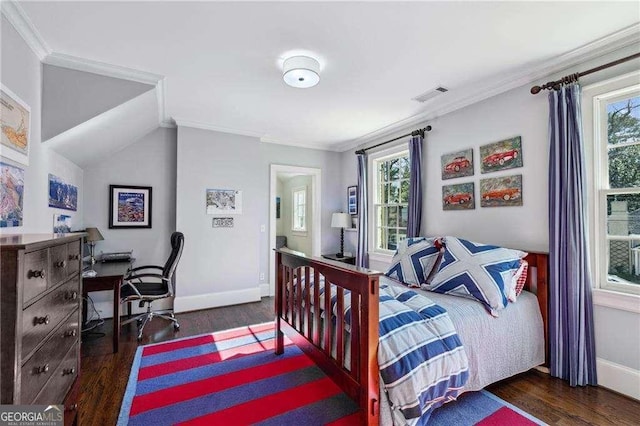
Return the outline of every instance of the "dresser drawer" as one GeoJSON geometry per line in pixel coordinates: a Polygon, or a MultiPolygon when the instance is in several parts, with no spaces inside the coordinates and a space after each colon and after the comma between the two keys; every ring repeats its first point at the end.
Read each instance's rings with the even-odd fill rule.
{"type": "Polygon", "coordinates": [[[67,254],[68,252],[67,261],[67,276],[71,276],[80,270],[81,258],[81,246],[79,242],[75,242],[67,244],[67,254]]]}
{"type": "Polygon", "coordinates": [[[23,304],[25,304],[32,299],[46,290],[49,281],[48,258],[48,249],[26,253],[24,257],[23,281],[24,285],[23,290],[23,304]]]}
{"type": "Polygon", "coordinates": [[[24,404],[31,403],[45,384],[52,376],[71,347],[77,346],[78,338],[78,316],[75,312],[71,317],[64,322],[61,326],[33,355],[22,367],[21,372],[21,402],[24,404]]]}
{"type": "Polygon", "coordinates": [[[50,269],[51,276],[49,280],[49,288],[54,287],[58,284],[66,279],[68,275],[67,272],[67,266],[69,262],[68,257],[68,244],[63,244],[58,246],[50,248],[50,269]]]}
{"type": "Polygon", "coordinates": [[[78,374],[79,363],[78,350],[79,343],[77,339],[69,350],[44,386],[38,389],[40,391],[32,404],[37,405],[63,404],[70,388],[78,374]]]}
{"type": "Polygon", "coordinates": [[[55,289],[38,301],[24,310],[22,325],[23,329],[22,346],[22,356],[25,357],[42,341],[50,331],[56,328],[62,319],[66,317],[69,313],[78,307],[79,303],[79,277],[77,276],[55,289]]]}

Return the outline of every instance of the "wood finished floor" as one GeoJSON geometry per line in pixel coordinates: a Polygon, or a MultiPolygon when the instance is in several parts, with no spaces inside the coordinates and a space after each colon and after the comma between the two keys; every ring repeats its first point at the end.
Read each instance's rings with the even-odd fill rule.
{"type": "MultiPolygon", "coordinates": [[[[489,391],[551,425],[640,425],[640,403],[605,389],[596,387],[571,388],[565,382],[536,371],[530,371],[490,386],[489,391]]],[[[138,343],[134,323],[124,327],[121,332],[120,351],[116,354],[111,353],[111,321],[106,321],[99,331],[106,333],[105,337],[85,336],[82,345],[81,392],[80,401],[80,425],[115,425],[138,343]]],[[[206,310],[177,315],[181,326],[180,332],[175,332],[168,322],[158,318],[148,324],[142,344],[157,342],[273,320],[273,298],[264,298],[261,302],[206,310]]]]}

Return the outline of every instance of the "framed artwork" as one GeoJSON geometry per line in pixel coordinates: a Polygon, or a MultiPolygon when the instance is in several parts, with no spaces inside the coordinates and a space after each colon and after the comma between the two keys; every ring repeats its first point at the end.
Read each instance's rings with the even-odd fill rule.
{"type": "Polygon", "coordinates": [[[0,154],[4,157],[25,165],[29,165],[30,123],[30,107],[16,95],[5,86],[1,84],[0,93],[0,108],[1,126],[0,145],[2,149],[0,154]]]}
{"type": "Polygon", "coordinates": [[[217,189],[206,189],[206,213],[211,215],[214,214],[242,214],[242,191],[237,190],[217,189]]]}
{"type": "Polygon", "coordinates": [[[276,219],[280,219],[281,217],[281,199],[280,197],[276,197],[276,219]]]}
{"type": "Polygon", "coordinates": [[[353,215],[357,215],[358,213],[357,196],[357,185],[353,186],[349,186],[347,190],[348,196],[348,214],[353,215]]]}
{"type": "Polygon", "coordinates": [[[24,169],[8,164],[0,162],[0,228],[7,227],[18,227],[23,225],[23,210],[24,188],[24,169]]]}
{"type": "Polygon", "coordinates": [[[75,211],[77,211],[78,193],[78,188],[75,186],[67,183],[55,175],[49,174],[49,207],[75,211]]]}
{"type": "Polygon", "coordinates": [[[481,167],[481,174],[521,167],[523,167],[521,137],[518,136],[513,138],[489,144],[480,147],[481,167]]]}
{"type": "Polygon", "coordinates": [[[460,184],[448,185],[442,187],[442,196],[443,210],[447,211],[454,210],[468,210],[475,209],[474,182],[460,184]]]}
{"type": "Polygon", "coordinates": [[[152,187],[115,185],[110,185],[109,216],[109,229],[130,228],[152,228],[152,187]]]}
{"type": "Polygon", "coordinates": [[[212,225],[213,228],[233,228],[234,226],[234,218],[230,217],[225,217],[227,218],[213,218],[212,225]]]}
{"type": "Polygon", "coordinates": [[[63,214],[54,214],[53,225],[53,234],[62,234],[71,232],[71,216],[63,214]]]}
{"type": "Polygon", "coordinates": [[[480,184],[481,207],[487,207],[518,206],[523,206],[522,185],[522,175],[515,175],[511,176],[481,179],[480,184]]]}
{"type": "Polygon", "coordinates": [[[441,171],[443,180],[461,177],[473,176],[474,172],[473,159],[473,149],[471,148],[465,150],[447,154],[441,155],[441,171]]]}

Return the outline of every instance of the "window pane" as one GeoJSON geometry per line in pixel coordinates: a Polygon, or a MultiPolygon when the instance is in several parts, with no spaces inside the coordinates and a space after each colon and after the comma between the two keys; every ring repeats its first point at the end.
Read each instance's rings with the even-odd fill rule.
{"type": "Polygon", "coordinates": [[[401,170],[400,163],[399,165],[400,159],[398,158],[396,159],[389,160],[389,180],[396,180],[401,178],[401,170]]]}
{"type": "Polygon", "coordinates": [[[398,243],[406,239],[407,238],[406,234],[406,230],[399,230],[398,237],[398,243]]]}
{"type": "Polygon", "coordinates": [[[379,165],[378,174],[379,172],[379,180],[380,182],[384,182],[388,181],[388,163],[386,162],[380,162],[379,165]]]}
{"type": "Polygon", "coordinates": [[[388,230],[387,241],[388,241],[387,248],[389,250],[397,250],[397,237],[396,233],[394,229],[390,229],[388,230]]]}
{"type": "Polygon", "coordinates": [[[392,227],[398,227],[398,208],[396,207],[389,207],[388,210],[388,221],[387,226],[392,227]]]}
{"type": "Polygon", "coordinates": [[[608,104],[607,106],[608,132],[608,143],[613,145],[623,143],[627,143],[640,140],[640,97],[637,96],[608,104]]]}
{"type": "Polygon", "coordinates": [[[407,180],[402,180],[400,186],[400,203],[408,203],[409,193],[409,181],[407,180]]]}
{"type": "Polygon", "coordinates": [[[640,238],[629,241],[617,241],[613,240],[609,241],[609,260],[608,281],[616,283],[640,285],[640,238]]]}
{"type": "Polygon", "coordinates": [[[400,206],[398,207],[399,211],[399,216],[400,220],[399,227],[404,228],[408,227],[407,226],[408,216],[408,207],[404,206],[400,206]]]}
{"type": "Polygon", "coordinates": [[[408,157],[403,157],[400,164],[401,172],[401,178],[405,179],[409,179],[410,177],[410,165],[408,157]]]}
{"type": "Polygon", "coordinates": [[[610,188],[623,188],[640,187],[640,144],[628,146],[610,148],[608,151],[609,175],[610,188]]]}
{"type": "Polygon", "coordinates": [[[608,235],[625,236],[633,234],[640,235],[640,194],[613,194],[607,196],[607,231],[608,235]]]}
{"type": "Polygon", "coordinates": [[[387,229],[385,228],[378,228],[378,236],[377,247],[381,249],[386,249],[387,247],[386,241],[387,235],[387,229]]]}
{"type": "Polygon", "coordinates": [[[390,183],[389,194],[389,198],[388,202],[391,203],[399,203],[400,201],[399,193],[400,191],[400,183],[397,181],[390,183]]]}
{"type": "Polygon", "coordinates": [[[385,184],[384,186],[383,184],[382,195],[382,199],[381,197],[380,202],[381,204],[385,204],[389,203],[389,191],[390,193],[391,184],[385,184]]]}

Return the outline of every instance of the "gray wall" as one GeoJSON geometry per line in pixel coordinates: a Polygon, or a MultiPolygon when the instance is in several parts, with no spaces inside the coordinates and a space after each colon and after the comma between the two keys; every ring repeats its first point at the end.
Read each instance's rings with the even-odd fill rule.
{"type": "Polygon", "coordinates": [[[312,176],[297,176],[288,179],[283,182],[283,187],[281,203],[282,231],[287,238],[287,246],[293,250],[299,251],[308,255],[312,255],[313,217],[313,212],[312,205],[313,201],[312,176]],[[305,187],[307,191],[306,210],[306,218],[307,232],[296,232],[292,231],[293,218],[292,191],[301,187],[305,187]]]}
{"type": "MultiPolygon", "coordinates": [[[[170,252],[169,237],[176,228],[175,222],[176,212],[176,129],[158,128],[133,144],[85,170],[84,183],[86,189],[85,204],[85,225],[98,227],[105,239],[96,244],[96,253],[104,252],[132,250],[138,266],[153,264],[157,265],[165,262],[170,252]],[[145,186],[152,186],[152,229],[108,229],[109,195],[110,184],[145,186]]],[[[91,294],[103,317],[108,317],[111,311],[111,294],[91,294]]]]}
{"type": "Polygon", "coordinates": [[[43,68],[42,127],[42,137],[45,141],[98,115],[107,111],[152,89],[151,85],[125,80],[44,64],[43,68]]]}
{"type": "Polygon", "coordinates": [[[83,171],[78,166],[51,150],[41,143],[41,65],[39,60],[5,17],[1,14],[1,62],[0,79],[3,84],[29,105],[31,112],[29,166],[16,163],[3,157],[2,161],[24,169],[23,227],[0,228],[1,234],[24,233],[51,233],[53,226],[53,214],[62,213],[72,216],[72,226],[74,230],[83,228],[83,171]],[[72,211],[48,208],[48,176],[51,173],[78,187],[78,211],[72,211]]]}
{"type": "MultiPolygon", "coordinates": [[[[177,210],[177,229],[185,233],[186,239],[184,259],[179,268],[179,276],[182,283],[178,290],[178,299],[182,298],[203,303],[225,300],[241,303],[248,300],[245,295],[254,295],[258,285],[269,283],[269,185],[271,164],[293,165],[320,168],[322,172],[322,204],[321,209],[322,237],[321,246],[323,252],[335,251],[339,240],[338,234],[330,229],[331,214],[341,208],[345,192],[341,185],[340,154],[315,150],[263,143],[254,138],[183,127],[178,127],[177,210]],[[235,226],[231,229],[212,229],[212,216],[205,214],[205,192],[207,188],[243,190],[243,214],[234,216],[235,226]],[[258,279],[261,273],[265,276],[264,282],[258,279]],[[260,232],[263,225],[266,232],[260,232]],[[226,293],[223,297],[215,294],[226,293]]],[[[185,302],[182,309],[188,309],[193,306],[185,302]]]]}

